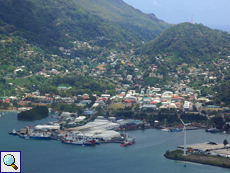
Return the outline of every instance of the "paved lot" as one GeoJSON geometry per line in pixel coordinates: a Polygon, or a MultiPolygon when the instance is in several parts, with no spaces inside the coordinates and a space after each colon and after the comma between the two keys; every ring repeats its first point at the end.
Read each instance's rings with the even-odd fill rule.
{"type": "MultiPolygon", "coordinates": [[[[202,150],[204,151],[208,149],[211,150],[215,150],[219,149],[224,148],[224,145],[222,144],[213,145],[209,144],[206,142],[207,143],[192,144],[186,146],[186,148],[189,148],[202,150]]],[[[181,145],[179,146],[178,147],[178,148],[182,148],[185,146],[181,145]]],[[[226,145],[229,147],[230,147],[230,144],[226,145]]],[[[230,153],[230,148],[228,152],[230,153]]]]}
{"type": "Polygon", "coordinates": [[[221,154],[230,155],[230,147],[229,149],[225,149],[215,150],[214,152],[218,154],[221,154]]]}

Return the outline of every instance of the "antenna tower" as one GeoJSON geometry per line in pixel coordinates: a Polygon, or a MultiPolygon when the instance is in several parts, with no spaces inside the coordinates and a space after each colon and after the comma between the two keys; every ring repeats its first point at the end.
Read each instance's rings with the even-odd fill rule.
{"type": "Polygon", "coordinates": [[[192,16],[191,23],[194,24],[193,19],[193,14],[192,16]]]}

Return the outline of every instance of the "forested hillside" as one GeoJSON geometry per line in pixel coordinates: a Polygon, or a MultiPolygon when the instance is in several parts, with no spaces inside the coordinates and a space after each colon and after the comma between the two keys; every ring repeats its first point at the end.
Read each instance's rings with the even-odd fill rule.
{"type": "MultiPolygon", "coordinates": [[[[104,41],[99,41],[105,45],[109,42],[112,43],[119,42],[123,43],[128,42],[136,43],[146,40],[146,33],[148,36],[149,29],[144,26],[141,28],[142,32],[137,32],[135,28],[124,23],[120,25],[113,21],[108,21],[103,18],[85,11],[73,0],[38,0],[0,0],[0,20],[2,24],[0,30],[0,34],[19,36],[26,39],[31,43],[36,43],[46,48],[53,49],[53,46],[64,46],[70,41],[78,40],[83,41],[87,41],[103,36],[104,41]],[[7,24],[7,27],[3,27],[4,24],[7,24]]],[[[154,36],[152,38],[159,34],[164,29],[160,29],[158,27],[155,23],[155,27],[159,29],[155,31],[151,31],[154,36]]],[[[163,23],[167,26],[165,28],[170,25],[163,23]]],[[[157,21],[161,24],[163,22],[157,21]]]]}
{"type": "Polygon", "coordinates": [[[153,14],[146,14],[138,10],[127,4],[122,0],[75,0],[82,8],[92,14],[98,15],[99,16],[104,19],[112,22],[124,29],[126,32],[135,33],[135,35],[139,35],[142,37],[142,41],[149,41],[153,39],[166,29],[170,27],[171,25],[159,19],[153,14]]]}
{"type": "Polygon", "coordinates": [[[165,61],[174,62],[180,64],[184,62],[189,63],[196,63],[199,61],[205,62],[207,61],[211,61],[218,57],[225,57],[230,54],[230,35],[229,33],[211,29],[201,24],[181,23],[170,28],[165,31],[152,41],[148,43],[136,52],[138,55],[138,53],[151,55],[151,58],[159,54],[164,55],[165,61]]]}

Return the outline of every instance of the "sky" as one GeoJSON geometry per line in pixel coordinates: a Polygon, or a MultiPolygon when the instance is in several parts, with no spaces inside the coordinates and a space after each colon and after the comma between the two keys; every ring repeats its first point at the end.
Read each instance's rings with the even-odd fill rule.
{"type": "Polygon", "coordinates": [[[192,16],[194,23],[201,23],[205,25],[214,29],[219,29],[230,32],[230,0],[123,0],[123,1],[137,9],[139,9],[145,13],[154,13],[158,18],[163,20],[168,23],[175,24],[186,22],[191,22],[192,16]]]}

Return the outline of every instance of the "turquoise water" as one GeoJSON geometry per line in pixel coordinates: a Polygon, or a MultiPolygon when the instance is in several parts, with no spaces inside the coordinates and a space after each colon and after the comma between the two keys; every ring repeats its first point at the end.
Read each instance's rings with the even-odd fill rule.
{"type": "MultiPolygon", "coordinates": [[[[152,172],[161,173],[175,173],[181,172],[192,173],[196,172],[203,173],[216,173],[229,172],[230,170],[222,168],[211,166],[196,164],[186,163],[187,167],[184,167],[185,162],[181,162],[165,159],[163,155],[167,149],[171,150],[175,149],[177,145],[183,144],[183,137],[181,132],[169,133],[154,129],[130,131],[128,133],[137,137],[136,142],[134,145],[126,147],[122,147],[118,144],[102,144],[91,147],[83,146],[67,145],[63,144],[59,141],[42,141],[21,139],[17,136],[8,135],[8,132],[14,128],[18,130],[28,125],[35,125],[57,120],[50,117],[40,120],[31,122],[27,121],[18,121],[17,118],[16,113],[10,112],[0,117],[0,151],[22,151],[22,173],[51,173],[55,172],[82,173],[92,172],[105,173],[131,173],[148,173],[152,172]]],[[[215,134],[207,133],[202,128],[201,130],[187,131],[187,144],[206,142],[208,140],[222,143],[224,139],[230,140],[230,134],[215,134]]]]}

